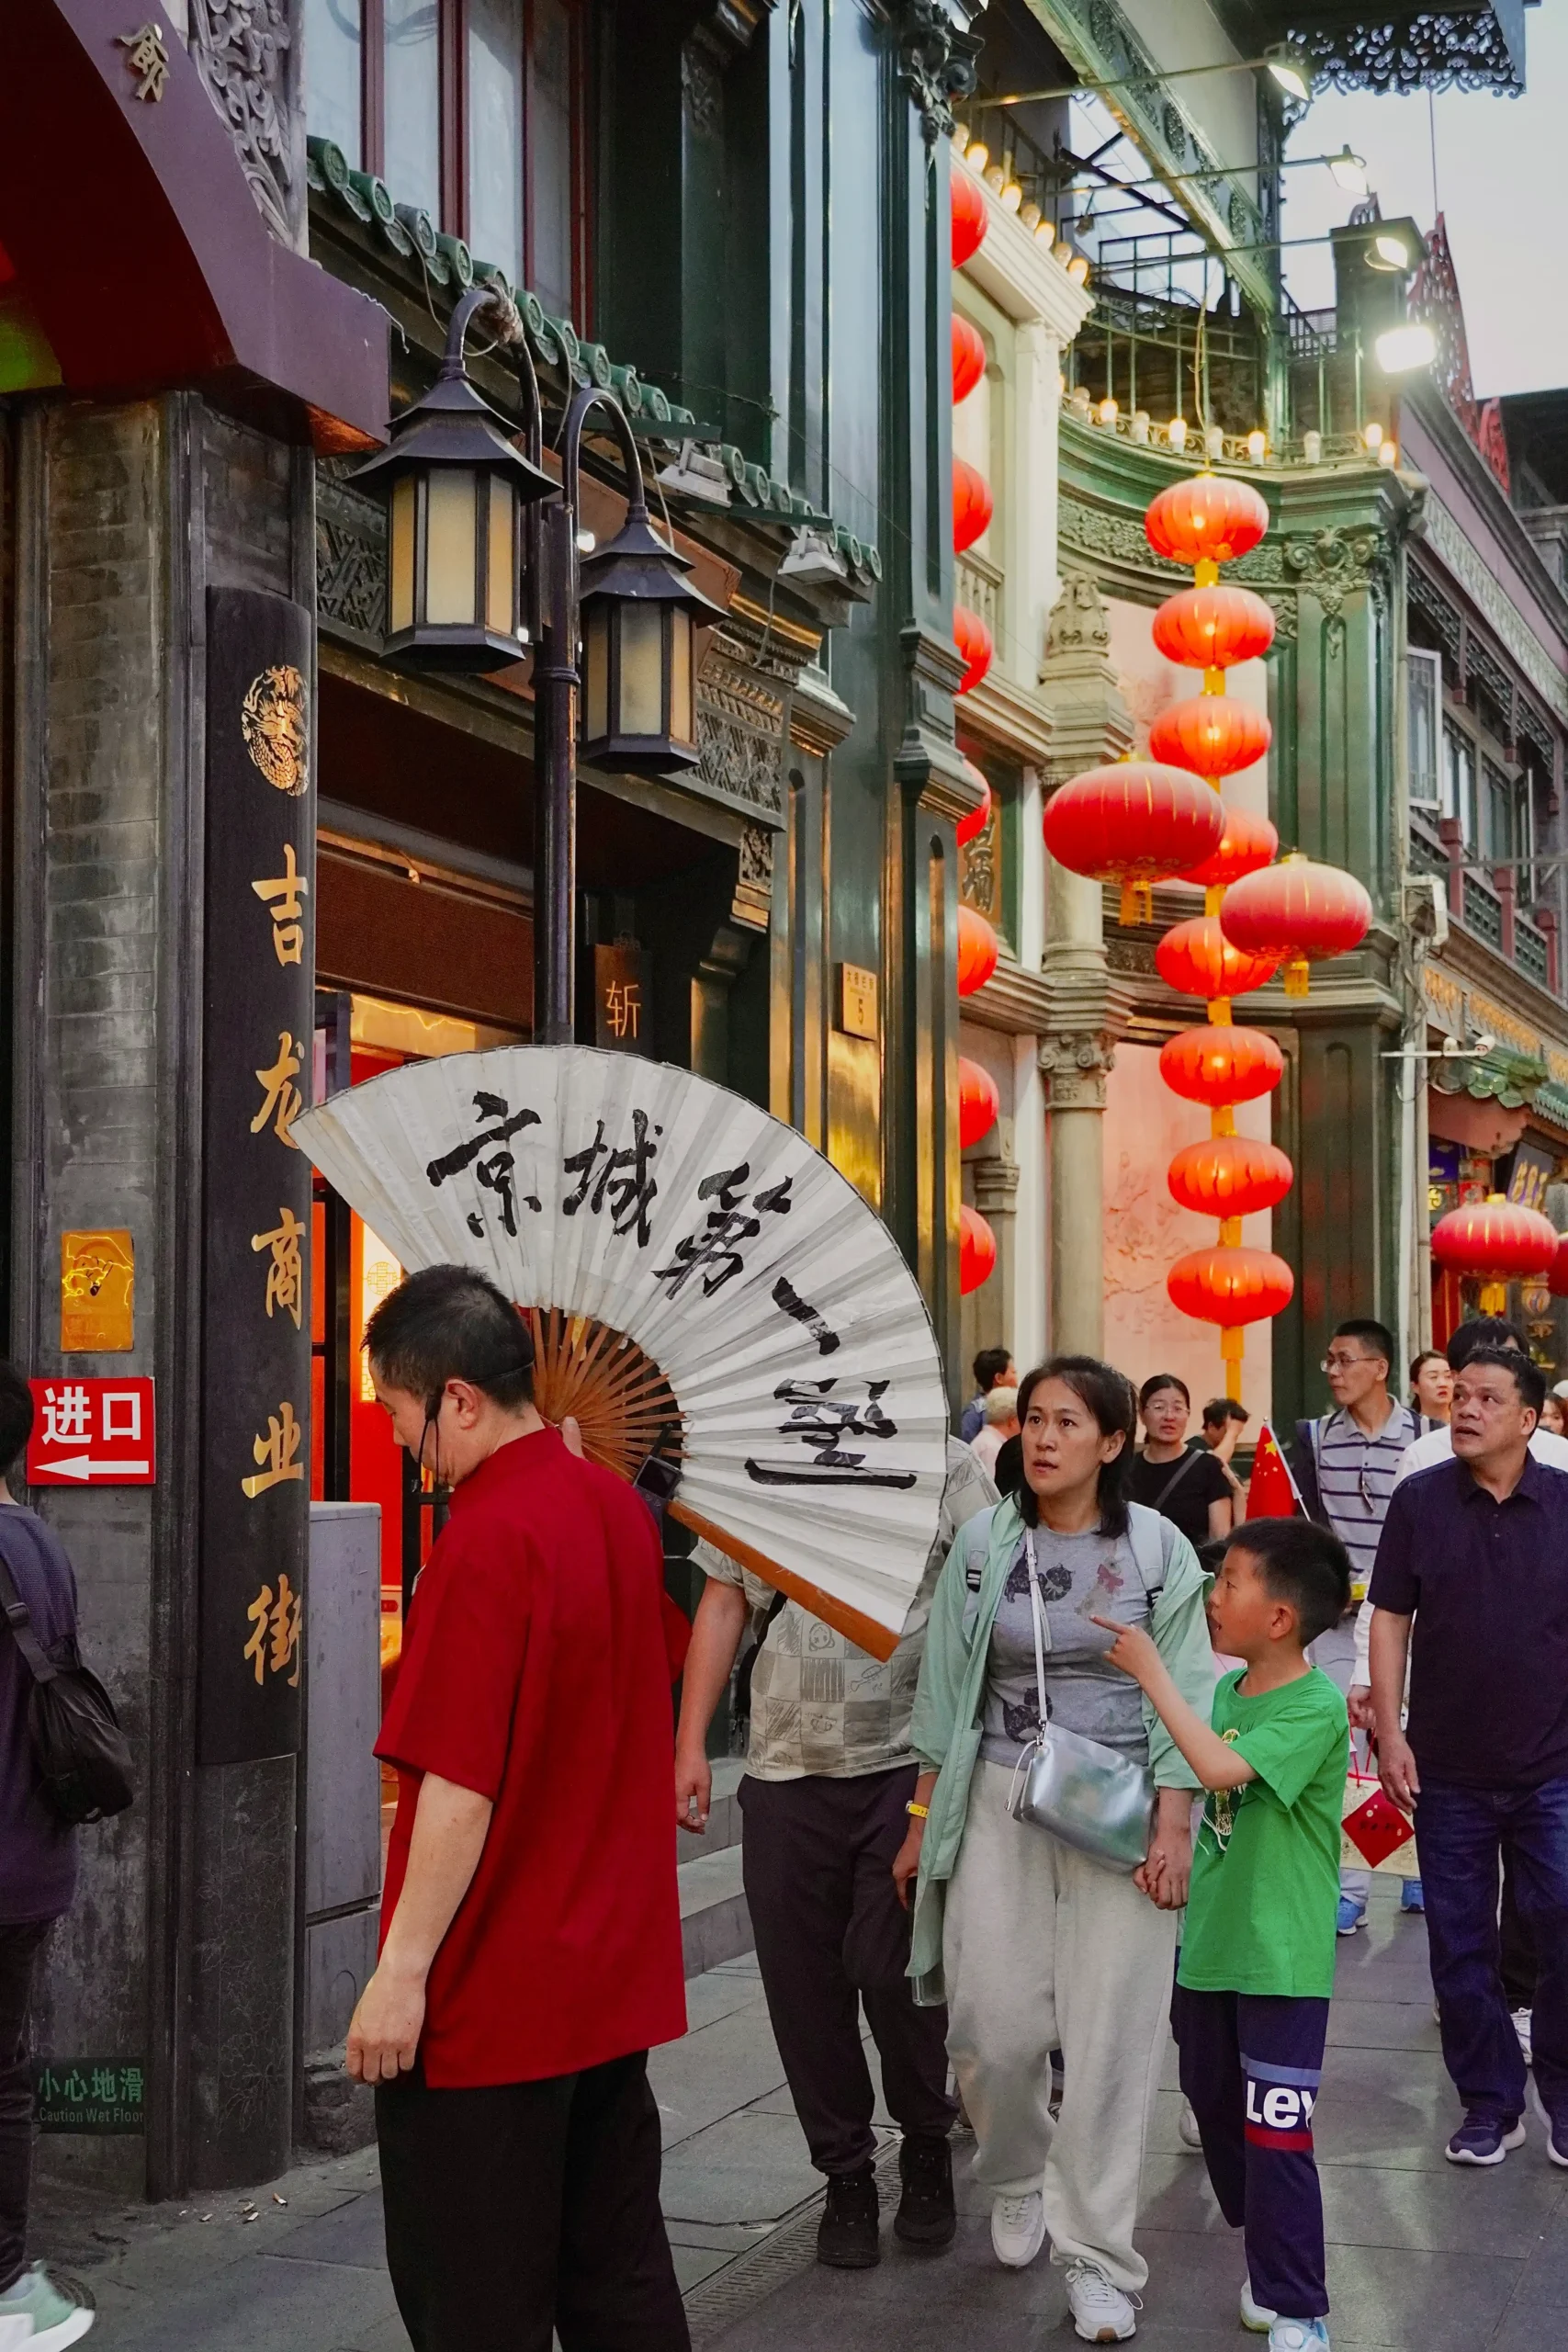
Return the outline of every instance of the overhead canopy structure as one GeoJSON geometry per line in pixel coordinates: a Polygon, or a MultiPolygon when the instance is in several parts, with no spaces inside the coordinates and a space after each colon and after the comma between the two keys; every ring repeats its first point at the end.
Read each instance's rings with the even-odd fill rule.
{"type": "Polygon", "coordinates": [[[1243,55],[1258,56],[1271,43],[1288,39],[1305,51],[1318,77],[1340,89],[1368,88],[1389,94],[1448,86],[1505,92],[1523,90],[1526,62],[1525,10],[1530,0],[1476,0],[1476,4],[1433,7],[1400,0],[1374,11],[1340,5],[1279,6],[1272,0],[1216,0],[1215,10],[1243,55]]]}
{"type": "Polygon", "coordinates": [[[0,88],[0,391],[48,387],[107,397],[198,384],[284,437],[331,449],[367,447],[386,439],[388,317],[379,305],[327,275],[267,231],[231,141],[186,51],[155,18],[161,71],[138,70],[127,44],[127,22],[96,0],[32,0],[11,15],[0,88]]]}

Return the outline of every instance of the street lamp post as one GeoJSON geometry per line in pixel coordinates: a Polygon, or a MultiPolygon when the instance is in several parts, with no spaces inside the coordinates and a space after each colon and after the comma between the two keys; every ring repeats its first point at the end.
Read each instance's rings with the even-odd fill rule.
{"type": "Polygon", "coordinates": [[[384,657],[423,671],[483,674],[517,660],[535,644],[535,1041],[570,1044],[575,1029],[575,796],[581,692],[588,715],[589,754],[631,774],[667,775],[695,766],[694,628],[719,612],[684,576],[692,565],[651,528],[636,442],[619,402],[593,384],[574,385],[562,420],[560,483],[543,469],[543,411],[537,379],[516,310],[491,288],[474,288],[455,306],[437,385],[394,421],[390,444],[356,470],[384,486],[389,510],[389,629],[384,657]],[[628,507],[621,531],[584,565],[578,527],[583,435],[593,410],[602,409],[624,463],[628,507]],[[463,349],[469,324],[482,309],[493,312],[502,342],[514,351],[522,396],[524,452],[468,379],[463,349]]]}

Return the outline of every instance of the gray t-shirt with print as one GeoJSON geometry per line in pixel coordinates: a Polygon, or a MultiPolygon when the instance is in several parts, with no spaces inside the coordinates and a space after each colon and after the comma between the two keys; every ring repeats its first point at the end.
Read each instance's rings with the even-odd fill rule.
{"type": "MultiPolygon", "coordinates": [[[[1062,1537],[1043,1525],[1034,1531],[1034,1548],[1049,1635],[1045,1655],[1046,1702],[1051,1721],[1146,1764],[1148,1747],[1141,1691],[1135,1681],[1106,1660],[1112,1637],[1089,1620],[1100,1614],[1148,1630],[1152,1608],[1127,1536],[1111,1539],[1097,1529],[1062,1537]]],[[[1025,1546],[1021,1539],[1008,1576],[990,1637],[980,1752],[985,1760],[1013,1767],[1040,1729],[1034,1637],[1025,1546]]]]}

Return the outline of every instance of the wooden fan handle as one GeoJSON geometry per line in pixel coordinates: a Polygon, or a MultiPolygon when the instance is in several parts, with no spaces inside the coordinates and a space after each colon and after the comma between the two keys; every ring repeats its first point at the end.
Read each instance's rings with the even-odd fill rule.
{"type": "Polygon", "coordinates": [[[785,1569],[677,1498],[666,1504],[666,1513],[845,1635],[847,1639],[884,1663],[891,1657],[900,1636],[862,1612],[785,1569]]]}

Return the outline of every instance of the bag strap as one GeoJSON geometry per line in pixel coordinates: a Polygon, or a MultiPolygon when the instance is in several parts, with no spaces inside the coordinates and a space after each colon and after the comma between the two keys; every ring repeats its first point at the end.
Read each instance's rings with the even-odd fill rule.
{"type": "Polygon", "coordinates": [[[1026,1528],[1024,1537],[1025,1557],[1031,1598],[1037,1676],[1037,1685],[1040,1722],[1040,1740],[1043,1740],[1049,1718],[1044,1679],[1044,1651],[1047,1645],[1048,1633],[1037,1571],[1033,1528],[1026,1528]]]}
{"type": "Polygon", "coordinates": [[[1164,1487],[1160,1490],[1152,1507],[1160,1511],[1173,1491],[1192,1467],[1197,1458],[1196,1452],[1188,1448],[1184,1453],[1164,1487]]]}
{"type": "Polygon", "coordinates": [[[1176,1532],[1175,1524],[1151,1507],[1133,1503],[1128,1506],[1128,1543],[1146,1598],[1152,1600],[1163,1590],[1176,1532]],[[1153,1545],[1158,1544],[1157,1567],[1154,1559],[1153,1545]]]}
{"type": "Polygon", "coordinates": [[[4,1548],[0,1546],[0,1606],[21,1654],[35,1681],[41,1685],[57,1679],[58,1670],[46,1656],[32,1629],[30,1612],[20,1596],[5,1556],[4,1548]]]}

